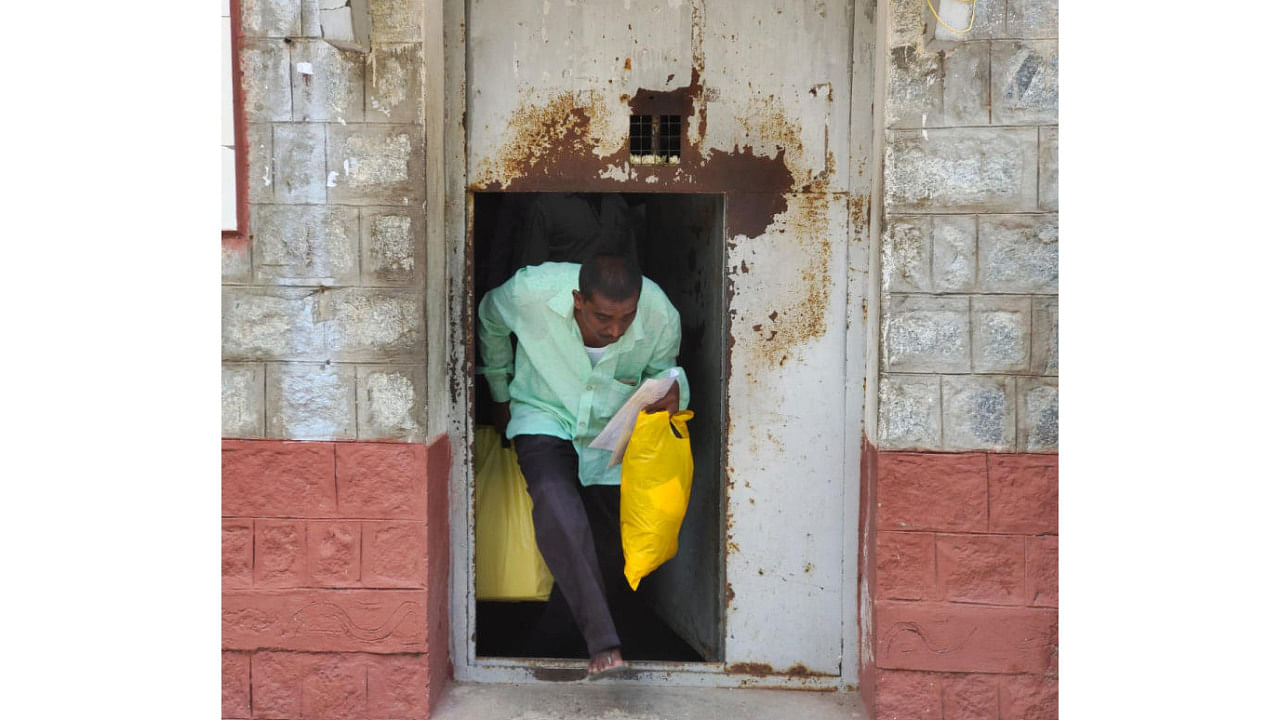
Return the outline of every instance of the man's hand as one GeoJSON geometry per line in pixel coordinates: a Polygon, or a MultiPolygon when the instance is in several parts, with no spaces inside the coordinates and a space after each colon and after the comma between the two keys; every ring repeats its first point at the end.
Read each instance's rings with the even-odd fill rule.
{"type": "Polygon", "coordinates": [[[506,429],[511,417],[509,402],[493,402],[493,423],[500,439],[502,447],[508,447],[509,441],[506,436],[506,429]]]}
{"type": "Polygon", "coordinates": [[[652,413],[665,410],[673,416],[679,409],[679,383],[673,382],[670,388],[665,396],[654,403],[645,408],[645,413],[652,413]]]}

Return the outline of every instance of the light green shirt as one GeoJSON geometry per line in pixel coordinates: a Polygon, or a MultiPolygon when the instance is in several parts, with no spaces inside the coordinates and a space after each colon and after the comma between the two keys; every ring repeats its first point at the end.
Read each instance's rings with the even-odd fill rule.
{"type": "Polygon", "coordinates": [[[545,434],[572,441],[579,456],[579,481],[584,485],[619,485],[621,467],[606,468],[611,452],[587,447],[643,380],[662,375],[675,368],[680,391],[679,408],[688,408],[689,391],[686,373],[675,364],[681,338],[680,316],[657,284],[644,278],[634,322],[617,341],[609,345],[598,363],[592,368],[573,310],[572,291],[578,289],[578,263],[547,263],[523,268],[501,286],[487,293],[479,305],[481,371],[486,377],[494,401],[510,403],[511,419],[506,433],[509,438],[524,434],[545,434]],[[514,360],[509,337],[512,332],[517,338],[514,360]]]}

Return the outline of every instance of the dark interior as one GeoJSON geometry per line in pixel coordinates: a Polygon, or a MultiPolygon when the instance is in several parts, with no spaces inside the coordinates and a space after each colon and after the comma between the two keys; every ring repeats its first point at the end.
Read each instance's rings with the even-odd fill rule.
{"type": "MultiPolygon", "coordinates": [[[[679,362],[689,376],[694,417],[690,424],[695,470],[690,505],[681,530],[678,555],[649,576],[613,610],[627,659],[671,661],[723,661],[723,430],[724,402],[723,381],[726,328],[724,280],[723,199],[717,195],[673,194],[602,194],[474,193],[472,244],[475,306],[487,291],[503,282],[526,260],[545,256],[528,250],[525,229],[546,224],[547,208],[578,208],[583,214],[576,223],[610,215],[615,228],[621,217],[634,238],[634,248],[643,274],[660,285],[681,314],[682,340],[679,362]]],[[[532,641],[529,631],[539,619],[546,602],[476,602],[476,656],[484,657],[586,658],[586,647],[576,629],[553,644],[532,641]]],[[[490,424],[490,399],[485,381],[477,377],[474,414],[476,425],[490,424]]]]}

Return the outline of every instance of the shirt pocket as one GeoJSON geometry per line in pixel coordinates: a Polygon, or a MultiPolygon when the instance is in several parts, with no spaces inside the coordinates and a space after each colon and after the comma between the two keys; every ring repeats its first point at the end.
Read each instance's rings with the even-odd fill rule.
{"type": "Polygon", "coordinates": [[[635,391],[638,385],[629,384],[611,378],[599,381],[593,393],[593,407],[594,413],[598,418],[608,419],[619,410],[626,401],[635,391]]]}

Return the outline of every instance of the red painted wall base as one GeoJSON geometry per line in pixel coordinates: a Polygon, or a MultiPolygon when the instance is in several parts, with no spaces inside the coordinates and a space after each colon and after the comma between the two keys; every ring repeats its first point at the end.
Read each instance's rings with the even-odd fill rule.
{"type": "Polygon", "coordinates": [[[426,718],[451,675],[448,654],[448,511],[449,443],[443,434],[428,444],[223,440],[223,578],[222,582],[223,718],[426,718]]]}
{"type": "Polygon", "coordinates": [[[1057,454],[1033,454],[880,452],[864,441],[862,537],[866,551],[860,564],[860,579],[871,595],[870,617],[859,618],[869,629],[870,642],[860,672],[863,700],[875,719],[967,718],[1044,720],[1057,717],[1058,600],[1057,595],[1057,454]]]}

